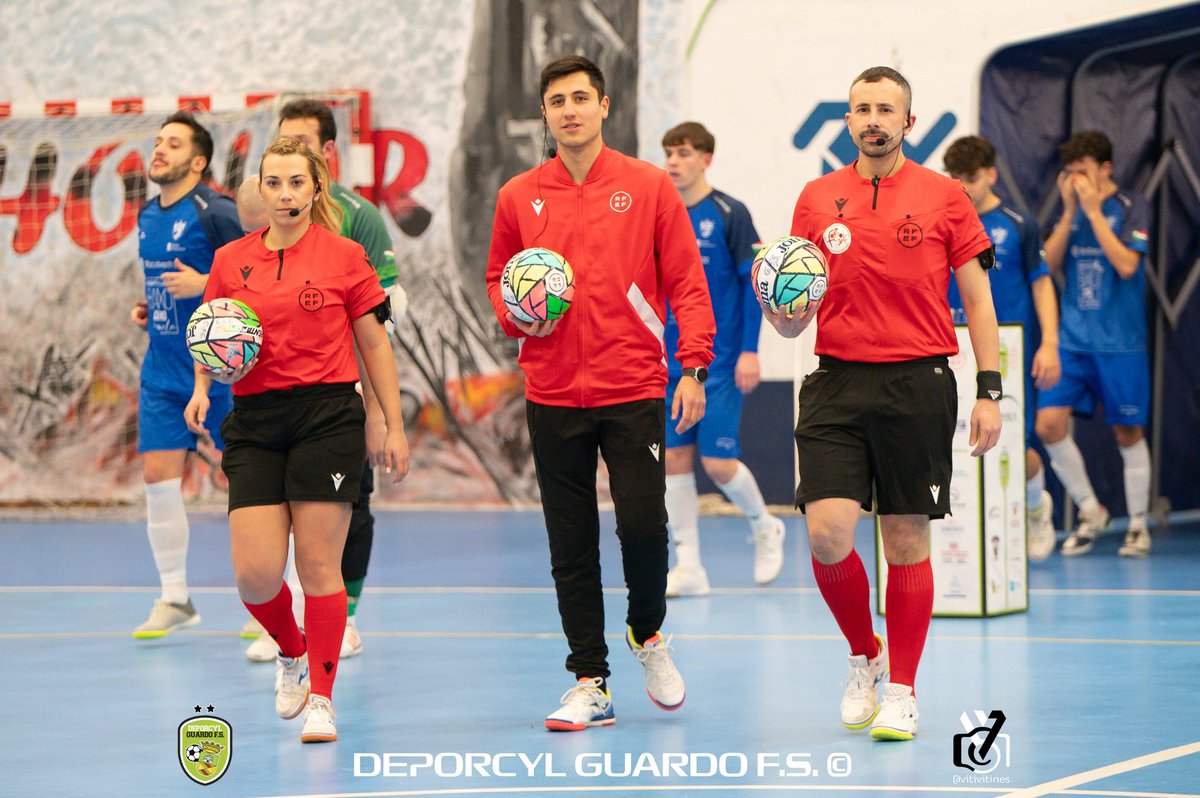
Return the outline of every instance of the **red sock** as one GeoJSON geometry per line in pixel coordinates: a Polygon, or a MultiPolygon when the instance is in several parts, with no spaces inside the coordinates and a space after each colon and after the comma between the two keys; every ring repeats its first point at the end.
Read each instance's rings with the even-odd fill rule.
{"type": "Polygon", "coordinates": [[[285,581],[278,594],[268,602],[261,604],[251,604],[243,601],[244,606],[276,642],[284,656],[295,657],[303,655],[306,649],[305,640],[295,620],[292,608],[292,595],[285,581]]]}
{"type": "Polygon", "coordinates": [[[322,596],[305,595],[305,632],[308,643],[312,694],[331,698],[347,617],[347,594],[344,588],[336,593],[322,596]]]}
{"type": "Polygon", "coordinates": [[[840,562],[830,565],[823,564],[812,558],[813,569],[819,589],[849,645],[852,655],[865,655],[870,659],[878,655],[878,646],[873,629],[867,574],[859,556],[853,549],[849,556],[840,562]]]}
{"type": "Polygon", "coordinates": [[[885,604],[888,635],[891,682],[915,687],[915,678],[931,619],[934,596],[933,576],[930,561],[927,557],[923,562],[911,565],[889,565],[885,604]]]}

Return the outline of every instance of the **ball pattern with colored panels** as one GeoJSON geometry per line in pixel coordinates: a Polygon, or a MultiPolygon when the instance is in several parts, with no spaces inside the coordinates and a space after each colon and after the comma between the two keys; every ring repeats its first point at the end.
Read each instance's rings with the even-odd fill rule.
{"type": "Polygon", "coordinates": [[[232,298],[216,298],[201,305],[191,316],[186,329],[187,346],[191,355],[198,363],[212,370],[240,367],[254,359],[261,349],[263,337],[262,325],[256,313],[246,304],[232,298]]]}
{"type": "Polygon", "coordinates": [[[536,247],[520,251],[509,260],[502,273],[500,282],[503,301],[514,317],[525,323],[542,322],[559,318],[567,311],[573,299],[575,289],[572,269],[564,257],[546,248],[536,247]]]}
{"type": "Polygon", "coordinates": [[[826,261],[823,254],[815,244],[801,237],[787,236],[771,242],[758,251],[752,266],[751,277],[756,295],[763,307],[775,313],[796,314],[803,313],[809,306],[818,304],[825,295],[828,285],[826,261]]]}

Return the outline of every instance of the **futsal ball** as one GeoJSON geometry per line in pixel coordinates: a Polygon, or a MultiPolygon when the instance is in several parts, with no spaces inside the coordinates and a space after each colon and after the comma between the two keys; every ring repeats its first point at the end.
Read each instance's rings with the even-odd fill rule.
{"type": "Polygon", "coordinates": [[[237,368],[252,360],[260,351],[262,344],[262,328],[260,320],[252,309],[240,301],[228,298],[217,298],[203,304],[192,314],[186,329],[187,346],[192,357],[200,364],[210,369],[237,368]]]}
{"type": "Polygon", "coordinates": [[[188,761],[195,762],[199,761],[202,754],[202,749],[200,745],[192,744],[186,748],[185,755],[188,761]]]}
{"type": "Polygon", "coordinates": [[[549,321],[561,317],[569,307],[574,295],[573,272],[566,260],[557,253],[545,248],[536,247],[520,251],[509,260],[502,273],[500,282],[503,301],[514,317],[526,323],[549,321]]]}
{"type": "Polygon", "coordinates": [[[827,290],[827,274],[825,258],[817,246],[804,238],[789,236],[772,241],[758,251],[752,266],[751,276],[755,292],[761,304],[767,309],[777,313],[798,314],[821,301],[827,290]]]}

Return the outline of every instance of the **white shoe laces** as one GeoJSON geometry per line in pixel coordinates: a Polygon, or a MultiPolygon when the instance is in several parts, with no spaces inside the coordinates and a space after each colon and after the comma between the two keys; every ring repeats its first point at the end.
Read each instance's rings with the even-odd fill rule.
{"type": "Polygon", "coordinates": [[[670,645],[673,635],[669,635],[658,644],[651,647],[640,646],[634,649],[635,657],[649,669],[659,672],[669,669],[673,664],[670,658],[670,653],[675,649],[670,645]]]}
{"type": "Polygon", "coordinates": [[[603,703],[604,692],[599,688],[600,679],[597,677],[587,681],[581,681],[575,686],[567,690],[560,698],[560,703],[564,706],[575,703],[589,705],[603,703]]]}
{"type": "Polygon", "coordinates": [[[312,696],[309,701],[308,710],[305,718],[306,724],[310,723],[333,726],[336,717],[336,713],[330,701],[322,696],[312,696]]]}

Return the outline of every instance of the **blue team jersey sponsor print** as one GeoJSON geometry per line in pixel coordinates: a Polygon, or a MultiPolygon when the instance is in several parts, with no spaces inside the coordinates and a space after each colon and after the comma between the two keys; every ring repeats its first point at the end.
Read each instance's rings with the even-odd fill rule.
{"type": "MultiPolygon", "coordinates": [[[[1147,328],[1145,294],[1145,270],[1140,262],[1134,276],[1127,279],[1121,277],[1103,251],[1090,222],[1082,210],[1076,210],[1064,259],[1065,289],[1061,300],[1060,347],[1068,351],[1103,354],[1138,352],[1146,348],[1147,328]]],[[[1103,202],[1102,209],[1106,222],[1124,246],[1144,255],[1148,250],[1149,205],[1141,195],[1120,190],[1103,202]]]]}
{"type": "MultiPolygon", "coordinates": [[[[714,190],[688,210],[701,255],[716,325],[713,347],[714,360],[707,366],[711,373],[733,370],[741,353],[745,351],[756,352],[761,318],[750,280],[750,269],[755,254],[754,245],[758,239],[751,217],[744,204],[720,191],[714,190]]],[[[682,366],[674,356],[678,350],[679,328],[668,301],[667,321],[664,333],[670,379],[674,381],[681,376],[682,366]]]]}
{"type": "Polygon", "coordinates": [[[162,277],[176,270],[175,259],[205,275],[210,271],[215,250],[220,246],[242,235],[234,202],[201,184],[190,193],[168,207],[163,207],[157,198],[148,202],[141,210],[138,221],[139,259],[144,276],[148,318],[147,329],[149,344],[143,364],[142,381],[167,390],[190,392],[192,383],[192,361],[186,347],[185,329],[190,316],[202,302],[202,296],[176,298],[167,289],[162,277]]]}

